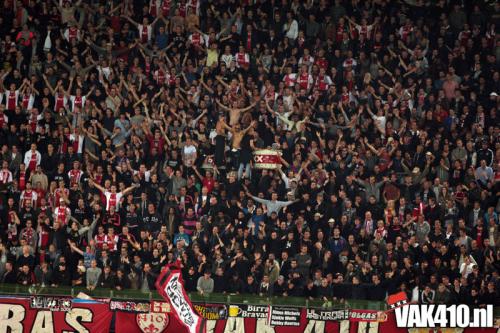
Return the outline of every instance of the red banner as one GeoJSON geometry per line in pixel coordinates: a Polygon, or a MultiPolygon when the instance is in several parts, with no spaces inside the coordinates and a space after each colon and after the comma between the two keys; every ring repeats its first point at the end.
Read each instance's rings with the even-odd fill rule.
{"type": "MultiPolygon", "coordinates": [[[[375,321],[367,322],[359,321],[359,318],[352,318],[348,320],[325,320],[328,311],[323,311],[314,314],[316,319],[307,319],[312,316],[306,313],[306,309],[301,309],[302,313],[298,326],[269,326],[267,318],[254,318],[230,317],[225,320],[206,320],[206,333],[496,333],[496,329],[492,328],[488,329],[470,328],[463,329],[459,328],[453,329],[411,329],[397,328],[393,313],[388,313],[385,322],[379,322],[375,321]]],[[[188,330],[176,320],[172,314],[167,315],[167,320],[157,318],[157,314],[149,314],[149,316],[144,316],[144,314],[136,314],[121,312],[117,312],[116,317],[116,332],[139,333],[165,333],[169,332],[182,333],[188,333],[188,330]]],[[[356,312],[358,314],[371,312],[361,310],[356,312]]]]}
{"type": "MultiPolygon", "coordinates": [[[[257,306],[245,304],[228,306],[212,304],[208,305],[194,305],[198,310],[201,306],[205,318],[221,318],[217,320],[206,320],[206,333],[213,333],[481,333],[497,333],[496,328],[417,329],[397,328],[394,315],[391,311],[382,317],[382,312],[366,310],[351,310],[301,309],[291,307],[272,307],[272,313],[269,306],[257,306]],[[284,326],[270,326],[270,322],[280,323],[284,326]],[[381,322],[376,320],[386,320],[381,322]]],[[[14,332],[19,333],[59,333],[63,332],[68,333],[106,333],[110,331],[112,312],[110,308],[111,304],[92,301],[85,303],[68,298],[38,297],[28,298],[0,298],[0,333],[14,332]]],[[[130,301],[123,304],[113,304],[113,308],[124,308],[128,312],[116,310],[115,332],[138,333],[188,333],[189,331],[173,313],[171,307],[163,302],[151,302],[149,313],[141,313],[145,307],[142,301],[132,305],[130,301]]]]}
{"type": "Polygon", "coordinates": [[[65,300],[61,298],[47,297],[47,302],[35,302],[29,298],[16,298],[0,298],[0,333],[14,332],[21,333],[41,332],[46,333],[76,332],[81,333],[87,332],[98,333],[106,333],[110,331],[110,327],[112,315],[108,304],[96,302],[86,302],[82,303],[72,301],[69,297],[65,300]],[[60,306],[67,301],[71,308],[63,311],[60,307],[60,306]]]}

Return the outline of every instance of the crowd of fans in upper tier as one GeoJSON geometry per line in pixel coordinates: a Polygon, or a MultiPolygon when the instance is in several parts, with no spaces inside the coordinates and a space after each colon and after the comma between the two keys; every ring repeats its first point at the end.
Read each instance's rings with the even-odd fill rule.
{"type": "Polygon", "coordinates": [[[89,288],[153,290],[156,277],[163,266],[177,261],[182,268],[186,289],[191,292],[294,296],[328,300],[357,299],[380,300],[401,289],[413,300],[426,303],[498,304],[500,257],[499,217],[500,167],[499,115],[500,95],[500,4],[494,1],[276,0],[27,1],[3,0],[0,18],[0,282],[89,288]],[[264,149],[279,154],[279,162],[264,169],[253,160],[264,149]]]}

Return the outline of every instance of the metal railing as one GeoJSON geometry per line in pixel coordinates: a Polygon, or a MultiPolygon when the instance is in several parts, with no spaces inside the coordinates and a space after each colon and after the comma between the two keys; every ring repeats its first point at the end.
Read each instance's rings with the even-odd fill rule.
{"type": "MultiPolygon", "coordinates": [[[[386,306],[385,302],[361,300],[332,301],[326,302],[319,300],[312,300],[302,297],[283,297],[281,296],[269,297],[245,294],[228,294],[214,293],[207,295],[201,295],[197,293],[189,293],[190,300],[195,303],[235,304],[268,305],[304,307],[311,308],[321,308],[340,309],[351,308],[377,310],[386,310],[386,306]]],[[[75,297],[81,292],[95,298],[109,298],[121,300],[162,300],[162,298],[156,291],[144,292],[137,290],[96,289],[91,291],[82,287],[77,287],[61,286],[57,287],[43,286],[26,286],[14,284],[0,284],[0,295],[5,296],[32,296],[36,295],[57,296],[66,296],[75,297]]]]}
{"type": "MultiPolygon", "coordinates": [[[[364,309],[382,311],[388,310],[385,302],[362,300],[345,300],[344,302],[334,301],[325,302],[320,300],[311,300],[301,297],[263,297],[255,295],[241,294],[227,294],[215,293],[208,295],[201,295],[197,293],[187,293],[193,303],[218,304],[225,304],[227,305],[234,304],[267,305],[300,307],[311,308],[346,309],[364,309]]],[[[164,300],[156,291],[148,292],[143,292],[139,290],[126,290],[96,289],[92,291],[82,287],[77,287],[61,286],[57,287],[25,286],[14,284],[0,284],[0,296],[20,296],[27,297],[36,295],[76,297],[81,292],[95,298],[111,298],[117,300],[164,300]]],[[[496,318],[500,318],[500,307],[495,307],[494,312],[496,318]]]]}

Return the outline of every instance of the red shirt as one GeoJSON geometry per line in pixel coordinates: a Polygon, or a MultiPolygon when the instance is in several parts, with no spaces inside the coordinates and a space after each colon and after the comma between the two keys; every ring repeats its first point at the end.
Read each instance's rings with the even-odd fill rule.
{"type": "Polygon", "coordinates": [[[11,111],[15,110],[15,109],[17,102],[17,96],[16,92],[8,91],[7,100],[7,110],[11,110],[11,111]]]}
{"type": "Polygon", "coordinates": [[[149,36],[148,33],[148,27],[147,25],[143,25],[143,27],[141,33],[141,39],[143,43],[147,43],[148,41],[149,36]]]}
{"type": "Polygon", "coordinates": [[[210,178],[204,177],[202,181],[203,186],[206,187],[209,193],[212,191],[215,185],[215,182],[213,178],[210,178]]]}
{"type": "Polygon", "coordinates": [[[24,190],[26,186],[26,173],[27,172],[23,171],[19,173],[19,179],[18,183],[19,187],[20,190],[24,190]]]}
{"type": "Polygon", "coordinates": [[[149,135],[148,134],[147,139],[149,142],[150,149],[150,153],[152,153],[153,148],[156,148],[158,152],[159,155],[163,155],[163,148],[165,144],[165,139],[162,137],[160,137],[157,141],[154,137],[154,136],[149,135]]]}

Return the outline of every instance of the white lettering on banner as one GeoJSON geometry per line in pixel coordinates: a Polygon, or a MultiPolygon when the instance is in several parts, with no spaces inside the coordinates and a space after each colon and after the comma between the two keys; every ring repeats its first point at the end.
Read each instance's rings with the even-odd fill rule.
{"type": "Polygon", "coordinates": [[[378,333],[379,329],[379,323],[377,322],[352,322],[348,320],[341,320],[339,326],[340,326],[339,331],[339,333],[349,333],[351,324],[357,324],[357,333],[378,333]]]}
{"type": "Polygon", "coordinates": [[[445,305],[410,304],[395,309],[395,313],[396,323],[398,327],[413,328],[453,328],[480,327],[482,328],[493,327],[493,305],[489,305],[481,309],[477,308],[471,309],[465,304],[445,306],[445,305]]]}
{"type": "Polygon", "coordinates": [[[245,329],[244,318],[234,317],[229,317],[226,322],[226,324],[224,329],[224,333],[245,333],[245,329]]]}
{"type": "Polygon", "coordinates": [[[408,327],[408,318],[409,306],[404,306],[402,307],[396,308],[394,312],[395,314],[397,325],[399,327],[408,327]]]}
{"type": "Polygon", "coordinates": [[[22,305],[6,304],[0,304],[0,333],[5,333],[9,332],[16,333],[23,333],[23,325],[20,323],[24,320],[26,312],[22,305]]]}
{"type": "MultiPolygon", "coordinates": [[[[26,315],[26,310],[23,305],[9,304],[0,304],[0,333],[5,333],[9,332],[14,333],[24,333],[23,323],[22,323],[26,315]]],[[[65,314],[65,320],[68,325],[74,329],[74,331],[62,331],[62,333],[90,333],[80,322],[92,322],[93,314],[91,310],[82,308],[74,308],[65,314]]],[[[53,316],[52,311],[37,311],[30,333],[51,333],[55,332],[53,316]]]]}
{"type": "Polygon", "coordinates": [[[309,320],[307,325],[305,328],[304,333],[324,333],[325,327],[325,321],[311,320],[309,320]]]}
{"type": "Polygon", "coordinates": [[[53,333],[54,329],[53,319],[53,315],[51,311],[38,311],[33,324],[32,328],[31,333],[53,333]]]}
{"type": "Polygon", "coordinates": [[[215,328],[216,326],[217,320],[206,320],[206,329],[205,333],[213,333],[215,332],[215,328]]]}
{"type": "Polygon", "coordinates": [[[184,296],[181,285],[179,281],[179,273],[172,273],[172,277],[168,281],[165,287],[165,291],[180,320],[182,321],[185,326],[187,326],[190,332],[195,332],[196,328],[196,324],[199,320],[198,316],[194,313],[184,296]]]}
{"type": "Polygon", "coordinates": [[[301,313],[300,309],[296,308],[275,307],[271,306],[269,311],[270,313],[269,324],[272,326],[300,326],[300,319],[301,313]]]}
{"type": "MultiPolygon", "coordinates": [[[[256,328],[255,332],[258,333],[275,333],[275,328],[267,324],[267,318],[258,318],[256,321],[256,328]]],[[[247,333],[249,332],[244,332],[247,333]]]]}
{"type": "Polygon", "coordinates": [[[310,309],[306,309],[306,319],[318,320],[327,321],[336,321],[348,319],[350,314],[348,310],[324,310],[310,309]]]}
{"type": "Polygon", "coordinates": [[[348,320],[342,320],[344,321],[340,321],[340,324],[339,333],[349,333],[350,329],[350,321],[348,320]]]}
{"type": "Polygon", "coordinates": [[[359,322],[358,324],[358,328],[357,332],[360,333],[378,333],[379,327],[379,323],[377,322],[359,322]],[[368,332],[367,329],[366,329],[368,326],[368,332]]]}
{"type": "Polygon", "coordinates": [[[93,313],[91,310],[83,308],[74,308],[65,314],[65,319],[66,323],[72,327],[76,331],[64,331],[61,333],[90,333],[85,327],[80,324],[80,322],[88,322],[88,323],[92,322],[93,317],[93,313]]]}

